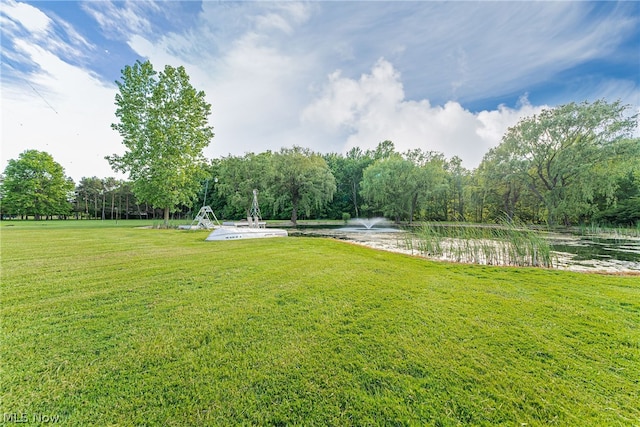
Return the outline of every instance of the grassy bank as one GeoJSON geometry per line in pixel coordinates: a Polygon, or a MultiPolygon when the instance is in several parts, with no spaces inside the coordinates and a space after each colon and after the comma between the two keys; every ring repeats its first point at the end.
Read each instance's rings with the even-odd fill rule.
{"type": "Polygon", "coordinates": [[[638,278],[588,275],[549,270],[442,264],[325,239],[292,238],[226,242],[203,242],[207,232],[91,227],[22,228],[15,226],[1,229],[2,270],[0,363],[2,414],[55,415],[66,425],[497,425],[636,425],[640,423],[640,285],[638,278]]]}

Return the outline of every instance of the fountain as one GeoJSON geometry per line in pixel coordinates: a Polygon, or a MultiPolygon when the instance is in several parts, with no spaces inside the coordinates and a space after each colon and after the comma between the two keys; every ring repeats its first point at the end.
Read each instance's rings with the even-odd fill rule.
{"type": "Polygon", "coordinates": [[[387,221],[383,218],[375,218],[367,219],[361,218],[357,218],[353,220],[353,221],[362,225],[366,228],[365,229],[369,230],[374,226],[379,223],[383,221],[387,221]]]}
{"type": "Polygon", "coordinates": [[[388,227],[392,224],[390,221],[382,217],[377,217],[373,218],[355,218],[348,221],[348,226],[340,228],[339,231],[354,232],[396,232],[401,231],[396,228],[388,227]]]}

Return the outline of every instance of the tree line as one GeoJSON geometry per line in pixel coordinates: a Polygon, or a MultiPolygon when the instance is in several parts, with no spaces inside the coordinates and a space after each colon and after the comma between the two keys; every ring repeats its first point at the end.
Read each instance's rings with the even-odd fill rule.
{"type": "Polygon", "coordinates": [[[149,61],[124,67],[115,101],[117,122],[111,125],[121,135],[126,154],[105,157],[114,170],[128,174],[129,181],[83,177],[76,186],[49,154],[30,149],[8,162],[0,186],[2,216],[65,217],[112,219],[162,217],[167,224],[171,214],[178,217],[190,216],[202,205],[210,205],[222,219],[245,217],[251,204],[252,190],[257,188],[263,214],[269,218],[288,219],[295,224],[298,219],[345,219],[355,217],[385,216],[399,222],[426,221],[462,221],[483,223],[516,219],[526,223],[556,225],[596,222],[629,225],[640,223],[640,139],[634,137],[639,115],[629,113],[630,107],[617,102],[569,103],[523,119],[507,130],[500,144],[489,151],[475,170],[465,169],[459,157],[447,159],[442,153],[417,149],[399,153],[391,140],[381,141],[374,150],[351,149],[347,154],[334,153],[322,154],[300,147],[206,160],[202,152],[215,135],[208,123],[211,107],[205,100],[204,92],[193,89],[184,68],[167,66],[157,73],[149,61]]]}
{"type": "MultiPolygon", "coordinates": [[[[284,148],[277,152],[248,153],[242,156],[228,156],[212,160],[207,166],[198,190],[188,203],[180,205],[173,213],[173,218],[191,218],[202,204],[211,206],[220,219],[245,218],[251,205],[252,189],[258,189],[262,213],[269,218],[290,220],[295,223],[298,219],[341,219],[382,216],[401,222],[424,221],[461,221],[483,223],[500,222],[507,218],[535,224],[565,225],[594,222],[633,225],[640,222],[640,163],[630,153],[638,148],[638,139],[620,139],[614,151],[586,166],[586,161],[573,160],[564,168],[552,163],[570,154],[541,150],[547,157],[540,177],[537,165],[527,167],[502,144],[489,152],[477,169],[465,169],[459,157],[448,159],[441,153],[416,150],[398,153],[392,141],[383,141],[373,150],[352,149],[345,154],[334,153],[322,154],[300,147],[284,148]],[[585,175],[570,179],[579,172],[585,175]],[[544,180],[556,185],[547,187],[544,180]]],[[[163,218],[164,211],[136,197],[131,181],[110,178],[84,177],[76,185],[62,174],[59,165],[52,171],[20,173],[19,179],[24,185],[10,189],[7,183],[16,181],[13,170],[18,162],[12,160],[2,178],[2,214],[41,218],[54,215],[63,218],[114,219],[163,218]]],[[[50,167],[51,156],[31,150],[24,153],[19,160],[37,155],[47,158],[50,167]]],[[[544,160],[531,157],[539,163],[544,160]]]]}

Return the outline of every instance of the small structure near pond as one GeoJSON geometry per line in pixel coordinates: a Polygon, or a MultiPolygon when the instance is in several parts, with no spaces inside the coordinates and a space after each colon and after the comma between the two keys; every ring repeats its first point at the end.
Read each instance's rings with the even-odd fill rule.
{"type": "Polygon", "coordinates": [[[182,229],[195,230],[200,229],[214,229],[216,225],[219,225],[219,222],[213,211],[210,206],[203,206],[198,213],[190,225],[182,225],[177,228],[182,229]]]}
{"type": "Polygon", "coordinates": [[[246,222],[242,221],[238,222],[225,222],[220,226],[216,226],[214,230],[205,240],[210,241],[247,239],[277,237],[285,237],[289,235],[285,229],[272,229],[266,228],[266,222],[262,221],[257,198],[257,190],[254,188],[252,206],[246,222]]]}

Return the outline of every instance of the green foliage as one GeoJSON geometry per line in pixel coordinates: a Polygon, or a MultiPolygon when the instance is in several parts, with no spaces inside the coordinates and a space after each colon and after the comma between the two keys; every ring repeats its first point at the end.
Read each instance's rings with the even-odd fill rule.
{"type": "Polygon", "coordinates": [[[628,198],[605,210],[600,212],[594,216],[594,219],[599,222],[603,222],[609,224],[624,225],[631,226],[636,224],[640,224],[640,196],[628,198]]]}
{"type": "Polygon", "coordinates": [[[54,161],[53,157],[48,153],[35,150],[26,150],[16,159],[9,160],[4,172],[0,189],[3,215],[32,215],[38,220],[41,216],[60,215],[67,215],[72,210],[69,201],[72,197],[74,186],[73,181],[64,175],[64,170],[61,165],[54,161]]]}
{"type": "Polygon", "coordinates": [[[311,425],[554,425],[591,426],[632,425],[640,418],[637,396],[640,373],[640,289],[636,277],[607,276],[525,268],[505,268],[437,263],[398,254],[386,253],[327,239],[295,238],[229,242],[202,242],[207,233],[125,228],[78,228],[98,221],[73,221],[74,228],[59,228],[69,222],[2,228],[2,291],[0,295],[1,412],[59,415],[63,425],[311,425]]]}
{"type": "Polygon", "coordinates": [[[616,175],[601,169],[603,165],[615,164],[639,153],[637,143],[629,143],[628,139],[637,125],[637,115],[627,116],[628,107],[619,102],[609,103],[602,100],[591,103],[572,103],[543,111],[539,114],[521,120],[516,126],[509,129],[503,138],[502,145],[495,150],[503,153],[499,165],[517,182],[523,183],[545,206],[548,223],[553,224],[561,222],[567,224],[590,212],[595,193],[600,192],[611,199],[613,193],[616,175]]]}
{"type": "Polygon", "coordinates": [[[128,172],[133,184],[132,188],[137,198],[165,210],[165,223],[169,218],[169,212],[175,211],[179,205],[191,205],[200,190],[202,180],[206,177],[206,164],[202,151],[213,137],[212,128],[206,123],[212,107],[205,100],[205,92],[195,90],[191,85],[184,67],[173,68],[167,65],[163,72],[157,73],[149,61],[143,62],[138,61],[132,66],[126,66],[122,71],[122,80],[117,83],[119,91],[116,97],[118,123],[111,125],[120,134],[128,151],[123,155],[108,155],[107,159],[114,170],[128,172]]]}
{"type": "Polygon", "coordinates": [[[396,154],[395,146],[392,141],[386,140],[379,143],[374,151],[368,154],[374,159],[372,160],[377,161],[390,158],[396,154]]]}
{"type": "Polygon", "coordinates": [[[296,224],[298,216],[298,211],[303,210],[308,217],[313,209],[319,209],[332,200],[336,187],[335,179],[323,157],[307,149],[299,147],[294,147],[290,149],[284,148],[277,153],[273,154],[268,183],[268,187],[274,198],[274,212],[289,207],[291,208],[291,222],[296,224]]]}
{"type": "Polygon", "coordinates": [[[362,200],[360,188],[364,170],[375,161],[371,151],[364,152],[358,147],[354,147],[344,155],[332,153],[323,156],[336,180],[336,191],[333,201],[327,208],[328,214],[338,219],[343,212],[347,212],[353,217],[360,217],[362,212],[360,212],[362,200]]]}
{"type": "Polygon", "coordinates": [[[240,218],[247,217],[252,203],[253,189],[259,190],[261,211],[268,211],[273,205],[265,177],[269,175],[271,166],[272,155],[269,151],[261,154],[246,153],[243,157],[235,156],[230,156],[220,159],[216,177],[218,181],[215,185],[216,192],[225,199],[226,205],[222,213],[224,218],[240,218]]]}
{"type": "Polygon", "coordinates": [[[303,210],[308,217],[312,211],[318,212],[331,201],[335,192],[335,179],[323,157],[306,149],[295,147],[291,149],[284,148],[278,153],[265,152],[257,155],[249,152],[243,156],[231,156],[217,160],[215,191],[224,199],[226,204],[223,210],[223,217],[234,218],[247,216],[251,205],[254,189],[259,190],[259,199],[262,212],[272,211],[275,216],[279,213],[291,215],[291,222],[296,222],[299,210],[303,210]]]}
{"type": "Polygon", "coordinates": [[[438,153],[424,153],[418,149],[414,151],[406,153],[404,157],[396,153],[380,159],[365,169],[363,173],[362,188],[362,195],[370,204],[374,210],[396,221],[405,220],[412,221],[422,205],[426,204],[434,194],[440,190],[444,180],[444,163],[438,153]]]}
{"type": "MultiPolygon", "coordinates": [[[[441,153],[413,150],[400,154],[390,140],[381,141],[374,150],[351,149],[346,155],[331,153],[320,156],[299,146],[276,153],[269,152],[216,159],[203,174],[200,167],[184,174],[194,178],[187,186],[158,190],[159,182],[171,182],[163,173],[179,169],[160,164],[156,168],[158,181],[142,180],[132,184],[138,202],[151,201],[152,197],[143,198],[139,188],[146,183],[144,194],[181,196],[169,200],[175,210],[178,205],[189,205],[192,198],[209,205],[225,219],[246,216],[254,187],[260,191],[260,202],[263,212],[272,212],[276,218],[297,220],[300,211],[318,218],[341,219],[344,212],[354,217],[384,215],[396,220],[463,221],[498,223],[504,218],[538,224],[565,225],[595,221],[625,225],[638,221],[637,191],[640,185],[640,139],[631,137],[636,126],[637,115],[629,114],[628,107],[616,102],[597,101],[593,103],[569,103],[523,119],[505,134],[501,144],[488,152],[479,167],[472,171],[465,169],[458,157],[447,159],[441,153]],[[306,167],[319,173],[303,171],[306,167]]],[[[127,95],[131,105],[146,106],[161,96],[152,96],[156,73],[148,66],[138,63],[122,72],[132,82],[130,87],[121,84],[121,93],[127,95]],[[152,95],[138,96],[146,90],[152,95]]],[[[90,209],[91,191],[79,187],[85,214],[98,212],[96,196],[93,195],[94,208],[90,209]]],[[[142,124],[148,117],[138,117],[123,109],[121,113],[133,129],[142,129],[142,124]]],[[[145,148],[140,148],[139,167],[150,172],[145,148]]],[[[144,138],[134,139],[135,144],[144,145],[144,138]]],[[[199,165],[197,159],[189,165],[199,165]]]]}
{"type": "Polygon", "coordinates": [[[410,161],[404,159],[397,154],[377,161],[366,169],[363,174],[362,189],[363,197],[372,204],[374,208],[385,216],[392,218],[397,222],[403,219],[411,219],[415,201],[418,197],[419,183],[416,179],[417,167],[410,161]]]}
{"type": "Polygon", "coordinates": [[[81,206],[80,211],[90,218],[98,218],[100,213],[100,209],[102,206],[103,183],[101,179],[95,176],[93,177],[83,177],[78,184],[76,188],[76,202],[79,202],[81,206]],[[101,204],[99,205],[99,199],[101,204]]]}
{"type": "Polygon", "coordinates": [[[606,197],[599,195],[594,199],[597,204],[597,210],[591,219],[597,222],[616,225],[631,226],[636,224],[640,224],[640,139],[633,139],[628,141],[629,146],[635,148],[636,154],[627,156],[626,161],[613,162],[609,162],[601,166],[599,170],[600,174],[611,174],[615,179],[615,190],[612,197],[606,197]]]}
{"type": "Polygon", "coordinates": [[[466,221],[466,197],[464,188],[467,183],[469,171],[462,167],[462,161],[459,157],[455,156],[445,164],[446,173],[447,191],[448,195],[447,199],[448,203],[447,216],[446,221],[449,216],[458,221],[466,221]]]}

